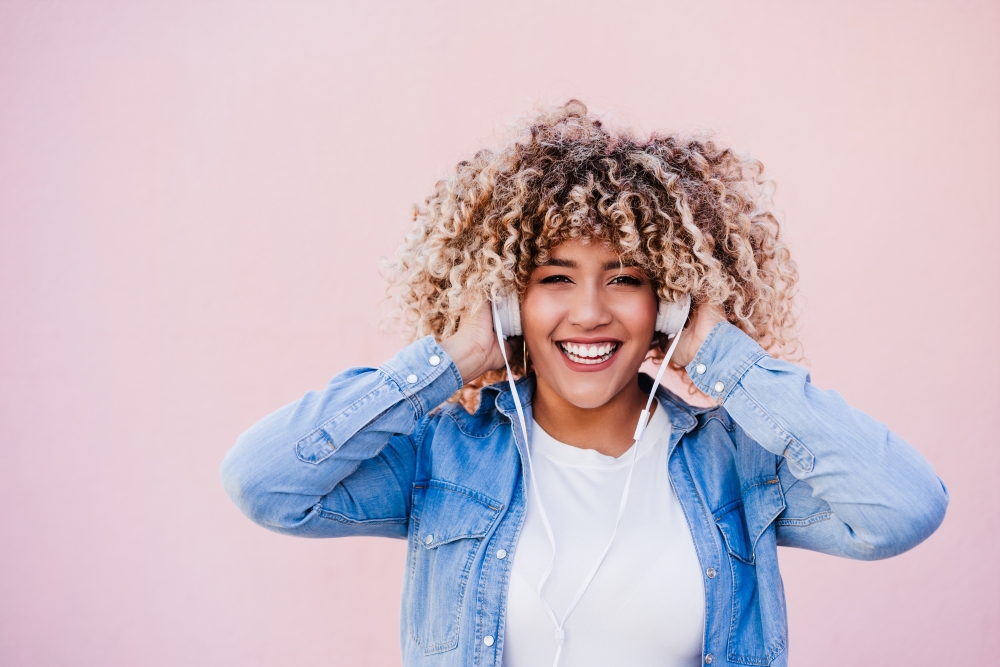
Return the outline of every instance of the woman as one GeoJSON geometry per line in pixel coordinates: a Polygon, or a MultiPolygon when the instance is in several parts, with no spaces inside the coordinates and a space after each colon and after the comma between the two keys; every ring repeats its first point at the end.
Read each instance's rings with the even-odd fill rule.
{"type": "Polygon", "coordinates": [[[391,275],[415,341],[377,369],[354,368],[261,421],[241,436],[222,464],[224,487],[245,515],[271,530],[301,536],[385,535],[410,540],[402,603],[401,639],[404,665],[786,665],[786,615],[776,547],[784,544],[857,559],[883,559],[913,548],[943,521],[948,495],[926,460],[885,426],[845,404],[838,394],[814,388],[806,371],[767,352],[794,352],[792,301],[797,275],[772,212],[760,163],[710,143],[657,134],[646,140],[606,129],[576,101],[537,117],[518,140],[497,151],[482,151],[437,186],[398,256],[391,275]],[[715,407],[694,407],[638,371],[647,358],[684,373],[715,407]]]}

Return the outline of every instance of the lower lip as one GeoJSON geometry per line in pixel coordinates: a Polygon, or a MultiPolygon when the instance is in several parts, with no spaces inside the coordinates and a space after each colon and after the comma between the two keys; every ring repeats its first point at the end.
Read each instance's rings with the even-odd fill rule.
{"type": "Polygon", "coordinates": [[[621,348],[620,344],[610,358],[598,364],[583,364],[574,361],[569,358],[560,345],[556,344],[558,351],[564,362],[570,370],[578,372],[596,372],[607,369],[614,363],[621,348]]]}

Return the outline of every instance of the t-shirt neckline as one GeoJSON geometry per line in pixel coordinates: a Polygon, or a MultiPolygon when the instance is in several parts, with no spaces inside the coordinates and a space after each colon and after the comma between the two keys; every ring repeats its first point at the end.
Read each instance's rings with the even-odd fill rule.
{"type": "Polygon", "coordinates": [[[559,465],[566,466],[613,469],[631,465],[634,447],[639,446],[637,460],[643,458],[659,444],[666,442],[664,430],[669,433],[670,423],[663,405],[658,404],[639,443],[635,443],[617,458],[602,454],[596,450],[577,447],[557,440],[550,435],[533,419],[531,425],[531,446],[533,455],[541,455],[559,465]]]}

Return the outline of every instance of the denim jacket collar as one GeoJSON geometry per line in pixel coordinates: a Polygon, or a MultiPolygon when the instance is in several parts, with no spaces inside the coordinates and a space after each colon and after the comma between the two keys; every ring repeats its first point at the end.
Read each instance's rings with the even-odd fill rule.
{"type": "MultiPolygon", "coordinates": [[[[666,410],[672,426],[673,433],[670,440],[670,454],[678,443],[681,437],[695,428],[702,416],[718,409],[691,406],[661,385],[657,390],[656,395],[661,408],[666,410]]],[[[489,404],[491,398],[498,412],[516,425],[517,418],[513,395],[508,382],[505,380],[482,388],[480,409],[489,404]]],[[[532,395],[536,384],[535,375],[532,373],[515,381],[526,422],[530,424],[532,418],[531,409],[532,395]]],[[[639,373],[640,388],[647,393],[652,387],[653,379],[644,373],[639,373]]],[[[515,441],[523,459],[526,455],[519,436],[520,429],[514,428],[515,441]]]]}

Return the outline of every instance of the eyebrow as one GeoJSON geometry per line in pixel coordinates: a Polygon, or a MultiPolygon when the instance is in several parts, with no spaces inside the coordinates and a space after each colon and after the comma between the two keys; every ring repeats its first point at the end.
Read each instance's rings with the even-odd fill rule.
{"type": "Polygon", "coordinates": [[[624,259],[620,260],[606,262],[603,268],[606,271],[617,269],[632,268],[639,268],[639,264],[633,260],[624,259]]]}
{"type": "Polygon", "coordinates": [[[567,268],[577,268],[577,262],[570,260],[566,260],[555,258],[550,257],[547,261],[540,265],[543,266],[551,266],[567,268]]]}
{"type": "MultiPolygon", "coordinates": [[[[604,272],[617,269],[639,267],[638,263],[631,260],[614,260],[605,263],[603,267],[604,272]]],[[[576,261],[549,257],[548,261],[544,262],[541,266],[550,266],[575,269],[579,267],[576,261]]]]}

